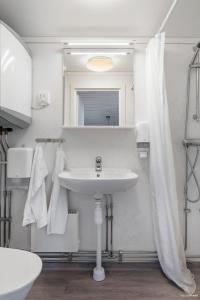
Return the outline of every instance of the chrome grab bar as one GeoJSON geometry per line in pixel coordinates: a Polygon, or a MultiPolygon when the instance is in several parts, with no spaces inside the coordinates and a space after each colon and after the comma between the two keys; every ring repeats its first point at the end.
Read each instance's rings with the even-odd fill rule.
{"type": "Polygon", "coordinates": [[[35,139],[36,143],[64,143],[65,141],[65,139],[61,138],[37,138],[35,139]]]}

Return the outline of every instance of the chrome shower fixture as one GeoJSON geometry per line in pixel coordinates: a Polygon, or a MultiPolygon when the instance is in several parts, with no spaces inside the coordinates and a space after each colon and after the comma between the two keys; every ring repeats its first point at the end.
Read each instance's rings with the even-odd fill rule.
{"type": "Polygon", "coordinates": [[[194,48],[194,54],[189,66],[188,70],[187,89],[186,117],[185,124],[185,135],[183,143],[185,150],[186,157],[185,180],[184,194],[185,202],[184,208],[185,216],[185,250],[187,249],[188,239],[188,215],[191,210],[189,205],[196,203],[200,201],[200,183],[197,174],[199,166],[200,148],[200,136],[195,139],[190,136],[188,132],[189,115],[192,104],[193,96],[195,101],[195,111],[192,117],[195,122],[200,122],[200,41],[194,48]],[[193,181],[197,192],[195,197],[193,199],[189,194],[189,184],[191,180],[193,181]],[[192,94],[192,87],[195,88],[192,94]]]}
{"type": "Polygon", "coordinates": [[[193,120],[197,121],[198,123],[200,120],[200,41],[194,48],[194,54],[192,59],[189,65],[188,71],[187,88],[187,96],[186,113],[185,132],[185,139],[188,139],[188,126],[189,112],[190,102],[192,97],[191,95],[191,91],[192,81],[195,80],[194,82],[195,88],[195,112],[193,115],[193,120]]]}

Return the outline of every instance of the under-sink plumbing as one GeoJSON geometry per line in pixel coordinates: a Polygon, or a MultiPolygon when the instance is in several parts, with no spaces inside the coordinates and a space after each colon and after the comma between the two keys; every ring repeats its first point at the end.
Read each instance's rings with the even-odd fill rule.
{"type": "Polygon", "coordinates": [[[101,172],[102,170],[102,157],[101,156],[97,156],[95,160],[96,162],[95,166],[96,172],[101,172]]]}
{"type": "Polygon", "coordinates": [[[7,139],[8,133],[12,131],[12,129],[10,128],[6,128],[0,127],[0,247],[9,247],[10,245],[11,233],[11,219],[12,221],[11,214],[11,191],[8,191],[7,186],[7,154],[8,148],[9,148],[7,139]]]}
{"type": "Polygon", "coordinates": [[[106,217],[105,215],[106,221],[106,247],[105,252],[108,253],[108,258],[112,258],[114,257],[113,254],[113,196],[110,194],[105,194],[104,196],[106,200],[106,217]],[[110,227],[109,225],[110,223],[110,227]],[[110,239],[110,243],[109,241],[110,239]]]}

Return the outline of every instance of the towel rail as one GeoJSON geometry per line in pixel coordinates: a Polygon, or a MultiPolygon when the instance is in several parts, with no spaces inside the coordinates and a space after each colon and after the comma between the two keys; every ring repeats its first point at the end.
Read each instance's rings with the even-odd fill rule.
{"type": "Polygon", "coordinates": [[[36,143],[64,143],[65,141],[65,139],[61,138],[37,138],[35,139],[36,143]]]}

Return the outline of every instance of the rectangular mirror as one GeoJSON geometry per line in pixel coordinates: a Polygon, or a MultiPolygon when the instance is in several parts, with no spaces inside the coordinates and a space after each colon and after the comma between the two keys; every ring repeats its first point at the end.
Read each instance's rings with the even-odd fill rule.
{"type": "Polygon", "coordinates": [[[71,49],[64,50],[65,74],[65,97],[64,120],[64,126],[69,127],[131,127],[134,123],[134,102],[133,79],[133,53],[129,50],[123,50],[123,56],[118,49],[116,50],[92,49],[92,53],[85,49],[76,49],[76,51],[71,49]],[[111,64],[108,71],[91,71],[91,62],[95,64],[95,68],[103,68],[102,62],[111,64]],[[103,51],[104,56],[100,56],[100,51],[103,51]]]}

